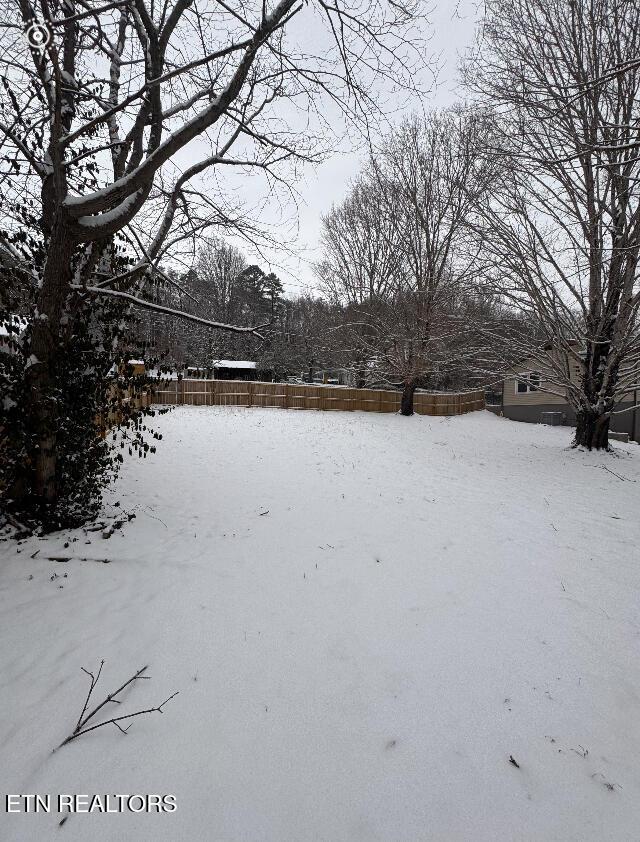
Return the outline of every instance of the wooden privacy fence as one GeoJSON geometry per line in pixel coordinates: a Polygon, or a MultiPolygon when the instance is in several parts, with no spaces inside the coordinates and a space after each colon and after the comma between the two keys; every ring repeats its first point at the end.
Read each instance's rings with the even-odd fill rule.
{"type": "MultiPolygon", "coordinates": [[[[207,406],[277,407],[287,409],[307,409],[384,412],[396,412],[400,410],[401,393],[395,391],[299,384],[196,379],[163,381],[153,390],[153,404],[207,406]]],[[[484,390],[458,393],[436,393],[416,392],[414,398],[414,410],[417,414],[435,416],[451,416],[485,408],[484,390]]]]}

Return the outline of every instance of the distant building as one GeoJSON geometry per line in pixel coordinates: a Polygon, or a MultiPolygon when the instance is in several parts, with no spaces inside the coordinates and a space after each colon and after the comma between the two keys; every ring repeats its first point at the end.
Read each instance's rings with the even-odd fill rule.
{"type": "Polygon", "coordinates": [[[214,379],[225,380],[243,380],[248,381],[257,379],[257,366],[256,362],[243,360],[218,360],[213,366],[214,379]]]}
{"type": "Polygon", "coordinates": [[[213,373],[213,379],[224,380],[263,381],[269,382],[273,380],[274,372],[270,369],[259,368],[256,362],[244,360],[218,360],[212,365],[213,373]]]}

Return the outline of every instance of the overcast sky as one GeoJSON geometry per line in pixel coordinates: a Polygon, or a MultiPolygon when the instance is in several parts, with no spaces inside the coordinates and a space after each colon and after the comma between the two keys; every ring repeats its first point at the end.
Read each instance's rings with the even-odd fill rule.
{"type": "MultiPolygon", "coordinates": [[[[351,180],[357,173],[364,158],[363,152],[354,151],[346,140],[342,150],[317,167],[308,167],[297,187],[300,197],[297,225],[287,237],[289,247],[295,250],[296,256],[283,256],[281,251],[269,251],[266,259],[248,253],[249,258],[267,269],[267,259],[273,260],[270,267],[282,278],[288,295],[293,295],[298,291],[314,291],[315,280],[311,264],[320,257],[319,244],[321,216],[344,198],[351,180]]],[[[429,46],[433,55],[439,59],[438,82],[423,107],[446,107],[462,99],[457,87],[457,66],[459,57],[474,41],[476,14],[476,0],[435,0],[435,7],[429,18],[431,25],[431,38],[429,46]]],[[[274,208],[273,219],[277,219],[278,213],[274,208]]],[[[417,110],[419,103],[415,101],[413,110],[417,110]]],[[[247,253],[246,244],[242,249],[247,253]]],[[[405,111],[412,110],[410,105],[405,111]]]]}

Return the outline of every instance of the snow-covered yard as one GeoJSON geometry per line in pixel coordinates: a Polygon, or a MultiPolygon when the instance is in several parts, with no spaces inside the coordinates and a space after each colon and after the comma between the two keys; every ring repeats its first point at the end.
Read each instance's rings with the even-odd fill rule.
{"type": "Polygon", "coordinates": [[[75,814],[58,828],[58,814],[0,815],[0,838],[18,840],[203,840],[215,842],[387,842],[529,840],[639,840],[640,828],[640,446],[616,445],[618,457],[569,451],[569,430],[512,423],[482,412],[451,419],[228,408],[181,408],[157,420],[164,437],[155,458],[128,460],[106,508],[116,499],[137,517],[108,540],[82,531],[0,546],[0,782],[4,793],[175,794],[178,808],[173,814],[75,814]],[[105,659],[96,702],[147,663],[152,680],[137,682],[107,717],[157,704],[179,689],[163,713],[136,718],[126,737],[110,724],[51,753],[74,727],[87,691],[87,675],[105,659]],[[43,557],[56,554],[112,560],[52,562],[43,557]]]}

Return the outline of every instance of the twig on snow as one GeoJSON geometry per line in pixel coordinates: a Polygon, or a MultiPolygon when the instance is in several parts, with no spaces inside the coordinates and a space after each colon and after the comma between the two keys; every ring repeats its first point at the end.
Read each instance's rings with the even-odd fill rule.
{"type": "Polygon", "coordinates": [[[83,672],[90,676],[91,680],[90,686],[82,711],[76,724],[76,730],[79,730],[83,723],[83,719],[90,700],[91,695],[99,679],[104,663],[104,659],[100,662],[100,666],[96,677],[84,668],[81,668],[83,672]]]}
{"type": "Polygon", "coordinates": [[[612,470],[607,466],[603,465],[592,465],[592,467],[600,468],[607,471],[617,478],[621,480],[621,481],[636,482],[636,480],[625,477],[617,473],[612,470]]]}
{"type": "Polygon", "coordinates": [[[154,712],[163,713],[163,707],[177,695],[179,690],[172,694],[159,705],[124,715],[112,718],[87,727],[87,723],[103,708],[109,703],[121,704],[120,700],[116,698],[127,686],[139,679],[149,679],[150,677],[143,674],[148,668],[147,664],[140,669],[115,691],[107,696],[104,700],[88,713],[86,713],[93,692],[100,678],[104,663],[103,659],[96,675],[82,667],[82,669],[90,678],[90,685],[81,714],[72,733],[57,747],[60,748],[80,736],[89,732],[110,724],[114,725],[123,733],[127,733],[130,727],[123,728],[119,723],[125,720],[154,712]]]}
{"type": "Polygon", "coordinates": [[[140,507],[139,507],[147,516],[158,521],[166,528],[168,528],[166,523],[160,518],[152,514],[148,511],[147,507],[142,506],[140,507]]]}

